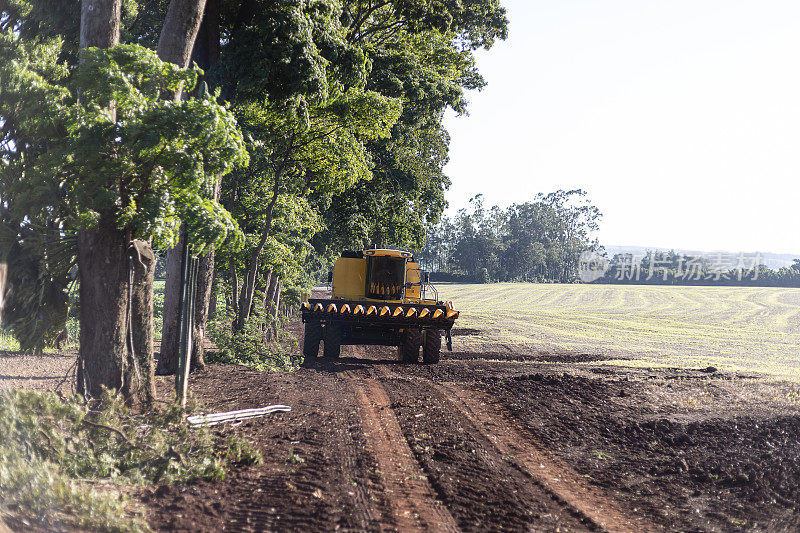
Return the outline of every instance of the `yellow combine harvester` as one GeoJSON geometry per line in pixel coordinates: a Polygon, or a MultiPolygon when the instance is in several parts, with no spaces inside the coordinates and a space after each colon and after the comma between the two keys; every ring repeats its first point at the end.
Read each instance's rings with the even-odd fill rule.
{"type": "Polygon", "coordinates": [[[302,304],[302,319],[305,324],[303,351],[306,362],[318,356],[320,341],[324,344],[323,355],[327,358],[339,358],[341,345],[375,345],[398,346],[400,359],[405,362],[418,362],[421,348],[423,363],[438,363],[440,356],[442,335],[446,336],[448,349],[452,350],[450,331],[459,313],[452,308],[452,303],[438,301],[438,294],[429,282],[427,273],[423,273],[411,252],[395,250],[372,249],[363,251],[345,251],[337,261],[329,281],[332,285],[332,297],[328,299],[309,299],[304,296],[302,304]],[[427,289],[433,290],[434,298],[426,298],[427,289]]]}

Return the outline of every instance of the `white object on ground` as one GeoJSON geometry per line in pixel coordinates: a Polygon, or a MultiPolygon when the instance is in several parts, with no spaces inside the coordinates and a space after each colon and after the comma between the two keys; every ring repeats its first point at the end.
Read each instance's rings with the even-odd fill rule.
{"type": "Polygon", "coordinates": [[[187,417],[187,420],[192,427],[211,426],[227,422],[256,418],[277,412],[287,412],[291,411],[291,407],[284,405],[273,405],[265,407],[204,415],[195,415],[187,417]]]}

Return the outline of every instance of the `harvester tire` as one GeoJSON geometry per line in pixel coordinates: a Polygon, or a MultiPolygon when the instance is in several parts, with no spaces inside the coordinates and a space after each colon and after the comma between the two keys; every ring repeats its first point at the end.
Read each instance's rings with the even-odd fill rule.
{"type": "Polygon", "coordinates": [[[439,330],[427,330],[424,332],[423,355],[423,362],[426,364],[435,364],[439,362],[442,342],[441,335],[439,330]]]}
{"type": "Polygon", "coordinates": [[[399,348],[401,361],[408,363],[417,363],[419,359],[419,354],[422,343],[422,334],[421,330],[413,328],[408,328],[403,332],[401,344],[399,348]]]}
{"type": "Polygon", "coordinates": [[[323,356],[328,359],[335,359],[340,356],[341,342],[341,326],[337,324],[327,324],[325,329],[324,338],[323,356]]]}
{"type": "Polygon", "coordinates": [[[303,352],[304,360],[309,360],[318,357],[320,344],[322,340],[323,332],[320,322],[310,321],[306,323],[303,342],[303,352]]]}

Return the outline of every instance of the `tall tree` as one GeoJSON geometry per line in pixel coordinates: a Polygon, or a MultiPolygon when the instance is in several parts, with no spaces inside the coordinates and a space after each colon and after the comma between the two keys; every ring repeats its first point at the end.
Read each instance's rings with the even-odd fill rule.
{"type": "MultiPolygon", "coordinates": [[[[241,223],[253,237],[241,255],[225,260],[237,289],[233,304],[239,315],[235,322],[239,328],[251,313],[256,290],[266,276],[294,274],[287,263],[275,260],[274,250],[292,245],[287,242],[277,243],[276,237],[296,238],[275,225],[300,205],[315,211],[306,195],[318,190],[327,203],[331,195],[320,175],[333,175],[348,164],[309,148],[311,142],[319,145],[333,135],[339,140],[342,131],[325,132],[320,118],[343,114],[345,107],[355,105],[354,93],[363,93],[366,59],[358,47],[347,44],[341,22],[341,4],[333,0],[258,2],[246,0],[238,3],[219,4],[217,9],[210,4],[201,30],[202,38],[195,50],[195,58],[208,63],[206,79],[209,83],[223,88],[225,97],[231,101],[240,116],[259,117],[257,125],[252,124],[250,150],[262,156],[253,158],[251,169],[239,172],[228,181],[222,196],[231,210],[247,199],[238,192],[257,190],[267,202],[257,203],[254,211],[239,215],[241,223]],[[318,161],[300,161],[298,154],[313,155],[318,161]],[[266,127],[265,116],[273,125],[284,124],[283,130],[266,127]],[[306,174],[308,168],[316,175],[315,179],[297,178],[306,174]],[[331,164],[329,172],[320,163],[331,164]]],[[[165,373],[174,370],[174,339],[177,329],[177,286],[167,283],[162,348],[159,370],[165,373]]],[[[207,302],[197,299],[195,323],[202,326],[206,317],[207,302]]],[[[198,297],[208,294],[212,274],[206,266],[205,286],[198,286],[198,297]]],[[[334,154],[355,154],[346,142],[342,147],[328,144],[334,154]]],[[[370,174],[343,176],[340,184],[351,185],[356,179],[370,174]]],[[[368,130],[355,122],[341,130],[357,135],[356,129],[368,130]]],[[[312,217],[301,217],[307,229],[315,225],[312,217]]],[[[387,110],[379,105],[372,118],[387,110]]],[[[199,344],[203,331],[196,330],[195,338],[199,344]]],[[[193,353],[202,353],[201,346],[196,346],[193,353]]]]}
{"type": "Polygon", "coordinates": [[[342,94],[332,94],[327,102],[312,104],[303,117],[294,110],[285,111],[282,106],[251,104],[237,108],[239,122],[249,137],[258,140],[250,143],[251,162],[249,167],[231,175],[235,182],[226,199],[227,204],[239,219],[246,234],[251,235],[241,260],[244,275],[241,289],[237,295],[237,313],[235,329],[242,329],[251,313],[262,256],[269,242],[274,239],[276,212],[294,205],[297,211],[314,212],[308,197],[328,198],[341,193],[356,182],[369,180],[371,176],[371,163],[363,142],[387,135],[401,111],[400,102],[371,92],[365,92],[354,88],[342,94]]]}
{"type": "MultiPolygon", "coordinates": [[[[133,363],[129,358],[128,333],[128,291],[129,277],[127,255],[128,242],[132,239],[115,225],[112,212],[100,213],[96,226],[78,231],[78,260],[80,276],[80,350],[78,362],[77,391],[94,396],[101,396],[103,386],[118,390],[137,378],[133,363]]],[[[81,5],[80,48],[110,48],[119,44],[122,0],[83,0],[81,5]]],[[[115,101],[109,103],[109,117],[112,122],[116,122],[115,101]]]]}
{"type": "Polygon", "coordinates": [[[507,22],[504,10],[497,0],[445,0],[440,2],[395,0],[381,2],[350,0],[343,3],[348,42],[361,47],[370,58],[371,64],[367,87],[381,94],[402,99],[404,106],[402,115],[394,127],[390,137],[369,144],[369,151],[377,163],[373,180],[358,185],[336,198],[326,212],[325,229],[315,240],[316,247],[331,256],[343,247],[373,243],[421,248],[426,229],[437,222],[445,206],[444,193],[451,183],[443,171],[448,159],[449,137],[442,123],[446,108],[463,115],[467,108],[465,90],[481,89],[486,83],[476,69],[472,51],[481,47],[489,49],[497,39],[505,39],[507,32],[507,22]]]}
{"type": "MultiPolygon", "coordinates": [[[[202,24],[206,0],[171,0],[160,35],[158,43],[158,54],[161,59],[175,64],[183,68],[188,67],[198,33],[202,24]]],[[[160,356],[157,370],[158,374],[173,374],[177,367],[178,324],[181,288],[181,264],[187,242],[181,237],[177,245],[169,250],[166,257],[167,270],[160,356]]],[[[203,281],[207,281],[209,264],[207,259],[200,277],[203,281]]],[[[199,331],[193,331],[193,338],[201,337],[194,342],[202,349],[202,335],[198,335],[199,331]]],[[[202,297],[207,301],[206,295],[210,288],[202,286],[202,297]]],[[[216,186],[212,197],[216,202],[220,196],[216,186]]],[[[180,99],[180,89],[171,97],[180,99]]],[[[194,355],[192,359],[197,365],[198,357],[194,355]]],[[[206,255],[213,254],[213,247],[206,255]]],[[[199,360],[202,365],[202,355],[199,360]]]]}
{"type": "MultiPolygon", "coordinates": [[[[81,62],[69,71],[60,58],[69,56],[61,39],[24,38],[21,31],[7,30],[0,40],[0,55],[10,59],[0,65],[0,115],[11,128],[11,143],[3,146],[0,191],[14,220],[39,220],[56,215],[62,234],[80,233],[79,255],[81,279],[82,363],[80,388],[94,397],[101,393],[102,387],[119,388],[128,393],[141,377],[131,348],[138,342],[130,326],[137,266],[146,265],[151,256],[141,246],[152,239],[162,246],[175,243],[180,221],[184,221],[189,239],[201,253],[207,245],[238,241],[241,234],[229,214],[210,198],[217,180],[239,162],[246,161],[243,140],[232,115],[215,101],[215,96],[202,91],[176,102],[162,99],[183,87],[191,94],[200,72],[163,62],[151,51],[135,45],[120,45],[106,49],[91,47],[81,49],[81,62]]],[[[152,286],[151,280],[143,279],[142,286],[152,286]]]]}

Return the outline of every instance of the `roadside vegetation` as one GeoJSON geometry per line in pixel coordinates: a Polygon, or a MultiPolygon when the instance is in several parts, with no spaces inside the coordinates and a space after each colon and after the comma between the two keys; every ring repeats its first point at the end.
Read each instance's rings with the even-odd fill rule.
{"type": "Polygon", "coordinates": [[[0,514],[23,517],[41,527],[78,528],[107,531],[132,531],[149,529],[145,521],[125,508],[126,494],[138,485],[184,483],[199,479],[224,479],[227,466],[240,463],[256,464],[261,462],[261,454],[245,440],[233,437],[226,442],[216,442],[210,433],[202,429],[190,429],[184,419],[185,412],[175,406],[142,414],[129,411],[119,396],[108,395],[98,402],[88,403],[77,396],[65,400],[53,393],[16,390],[0,394],[0,494],[0,514]]]}
{"type": "Polygon", "coordinates": [[[153,278],[178,280],[186,247],[198,259],[193,320],[192,369],[203,368],[205,332],[215,329],[229,359],[261,368],[291,368],[293,364],[275,350],[278,331],[255,347],[261,314],[275,319],[300,303],[300,294],[314,284],[343,249],[378,245],[421,249],[426,229],[437,222],[445,207],[449,137],[443,123],[447,110],[464,115],[468,109],[467,92],[487,85],[476,66],[475,55],[507,37],[508,21],[500,0],[430,2],[333,0],[298,2],[151,2],[104,0],[88,11],[78,1],[36,2],[20,0],[0,6],[0,261],[8,266],[4,322],[23,352],[39,353],[60,344],[60,339],[95,339],[78,345],[76,390],[98,398],[103,386],[120,389],[131,400],[152,403],[155,392],[150,382],[133,391],[120,386],[155,368],[153,337],[162,339],[157,373],[175,373],[182,291],[179,282],[165,284],[161,298],[153,278]],[[210,328],[217,303],[226,316],[210,328]]]}
{"type": "Polygon", "coordinates": [[[206,352],[206,361],[210,363],[220,363],[240,365],[260,371],[287,371],[296,369],[301,364],[297,356],[297,341],[293,335],[286,330],[288,319],[281,316],[275,317],[258,312],[247,319],[243,328],[237,331],[231,326],[235,317],[231,313],[210,323],[208,336],[217,346],[218,350],[206,352]]]}

